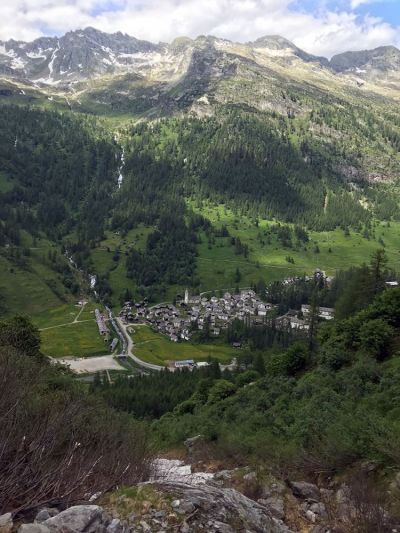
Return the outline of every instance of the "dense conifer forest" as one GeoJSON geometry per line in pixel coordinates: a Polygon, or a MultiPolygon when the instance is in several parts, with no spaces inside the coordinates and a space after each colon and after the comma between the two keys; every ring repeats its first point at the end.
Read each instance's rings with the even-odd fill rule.
{"type": "MultiPolygon", "coordinates": [[[[15,258],[21,251],[12,247],[22,247],[21,230],[35,238],[42,236],[57,244],[60,253],[69,252],[78,266],[88,272],[94,271],[91,252],[104,238],[107,230],[123,236],[140,225],[152,228],[142,249],[133,247],[117,260],[124,262],[127,289],[131,283],[141,296],[159,299],[170,286],[197,286],[199,282],[197,268],[197,246],[205,232],[210,243],[221,233],[199,211],[195,213],[191,208],[205,201],[215,205],[223,204],[241,216],[279,221],[296,225],[294,235],[289,225],[277,225],[274,231],[285,248],[292,240],[307,243],[309,230],[356,229],[370,235],[374,218],[398,220],[398,208],[394,184],[376,184],[373,188],[363,181],[353,182],[343,175],[342,165],[361,164],[366,153],[357,154],[349,149],[362,134],[375,149],[386,141],[385,151],[397,152],[397,125],[380,129],[377,117],[363,109],[348,110],[339,116],[331,106],[317,107],[307,117],[284,117],[271,113],[255,114],[247,110],[227,107],[209,118],[172,118],[125,127],[119,143],[105,120],[82,115],[9,105],[2,107],[0,130],[0,166],[3,185],[0,189],[1,208],[0,244],[9,246],[8,256],[15,258]],[[325,145],[315,128],[324,126],[341,131],[344,137],[325,145]],[[122,188],[118,189],[117,180],[122,148],[125,153],[122,188]],[[308,120],[315,130],[305,127],[308,120]],[[362,127],[368,123],[368,132],[362,127]]],[[[99,276],[98,289],[103,298],[110,299],[112,292],[108,276],[99,276]]],[[[65,285],[69,291],[76,283],[56,258],[51,268],[64,270],[65,285]]],[[[238,256],[248,257],[248,246],[236,238],[233,243],[238,256]]]]}

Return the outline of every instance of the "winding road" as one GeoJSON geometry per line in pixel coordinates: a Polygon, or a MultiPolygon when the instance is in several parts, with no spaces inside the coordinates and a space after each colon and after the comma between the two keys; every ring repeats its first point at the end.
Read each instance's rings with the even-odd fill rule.
{"type": "Polygon", "coordinates": [[[123,323],[120,319],[114,316],[112,310],[109,308],[107,308],[107,312],[115,330],[119,337],[122,345],[121,355],[129,357],[133,362],[139,366],[148,370],[159,371],[165,370],[165,367],[145,362],[135,356],[133,352],[134,348],[134,344],[132,339],[130,335],[128,334],[127,329],[128,326],[123,323]]]}

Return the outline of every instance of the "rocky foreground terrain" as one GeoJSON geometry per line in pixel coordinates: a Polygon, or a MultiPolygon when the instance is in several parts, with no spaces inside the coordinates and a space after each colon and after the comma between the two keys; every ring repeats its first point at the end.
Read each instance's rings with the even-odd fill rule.
{"type": "MultiPolygon", "coordinates": [[[[57,533],[84,533],[175,532],[188,533],[192,532],[227,533],[244,532],[293,533],[302,532],[315,533],[367,531],[369,518],[382,525],[381,531],[399,531],[400,524],[394,524],[370,494],[365,499],[365,486],[352,487],[343,482],[331,481],[328,489],[306,481],[281,480],[270,473],[260,475],[248,467],[212,472],[200,472],[190,465],[178,460],[162,459],[155,461],[152,481],[127,489],[121,489],[109,495],[94,495],[87,502],[64,509],[53,506],[43,506],[31,516],[14,516],[10,513],[0,516],[0,533],[57,533]]],[[[400,486],[400,476],[396,476],[390,487],[391,492],[398,493],[400,486]]],[[[373,472],[374,466],[366,463],[362,468],[366,477],[373,472]]]]}

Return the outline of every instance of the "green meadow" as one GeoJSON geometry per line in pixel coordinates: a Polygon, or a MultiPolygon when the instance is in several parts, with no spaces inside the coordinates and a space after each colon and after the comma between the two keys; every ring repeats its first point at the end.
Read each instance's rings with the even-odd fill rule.
{"type": "Polygon", "coordinates": [[[66,304],[56,307],[46,309],[32,317],[34,324],[40,329],[41,341],[41,348],[43,353],[55,357],[61,357],[76,356],[78,357],[100,355],[109,353],[108,345],[110,341],[106,342],[100,335],[95,320],[94,310],[97,308],[103,310],[101,305],[92,301],[88,301],[84,307],[75,304],[66,304]]]}
{"type": "Polygon", "coordinates": [[[135,344],[133,353],[142,360],[151,363],[161,365],[165,364],[169,361],[192,359],[196,361],[207,361],[209,357],[224,363],[229,362],[237,354],[236,350],[227,345],[222,344],[218,342],[211,344],[195,344],[186,341],[176,343],[171,341],[165,336],[153,331],[149,326],[132,326],[131,332],[131,336],[135,344]]]}
{"type": "Polygon", "coordinates": [[[95,320],[88,321],[74,323],[67,325],[44,330],[41,331],[41,351],[46,355],[58,358],[75,356],[76,357],[86,357],[109,354],[109,342],[106,342],[99,334],[95,320]]]}
{"type": "Polygon", "coordinates": [[[200,280],[200,290],[204,291],[250,285],[260,279],[268,281],[311,272],[318,268],[331,275],[338,270],[368,262],[373,252],[384,244],[390,267],[394,269],[398,268],[400,257],[400,222],[375,222],[374,237],[369,240],[352,230],[348,236],[340,229],[327,232],[309,232],[310,241],[306,244],[284,248],[274,235],[266,239],[265,232],[275,221],[259,220],[257,226],[255,221],[245,216],[237,216],[224,206],[205,204],[200,208],[189,202],[191,208],[211,221],[214,227],[220,228],[224,225],[228,229],[230,237],[216,237],[215,243],[209,244],[206,235],[201,235],[202,241],[198,246],[197,272],[200,280]],[[238,237],[242,243],[249,246],[248,258],[235,254],[235,248],[230,244],[231,237],[238,237]],[[240,272],[240,282],[237,284],[237,267],[240,272]],[[289,256],[294,262],[287,262],[289,256]]]}

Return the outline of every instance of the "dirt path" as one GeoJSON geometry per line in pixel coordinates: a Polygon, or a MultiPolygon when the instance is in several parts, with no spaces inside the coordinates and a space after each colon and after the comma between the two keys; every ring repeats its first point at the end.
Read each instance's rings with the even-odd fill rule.
{"type": "Polygon", "coordinates": [[[44,331],[59,328],[69,326],[74,324],[78,324],[88,322],[94,322],[94,319],[85,319],[87,320],[83,320],[79,321],[75,320],[71,322],[57,325],[44,328],[42,328],[38,331],[44,331]]]}
{"type": "Polygon", "coordinates": [[[85,302],[81,307],[81,308],[75,318],[73,322],[74,323],[78,322],[78,320],[84,309],[87,304],[87,302],[85,302]]]}

